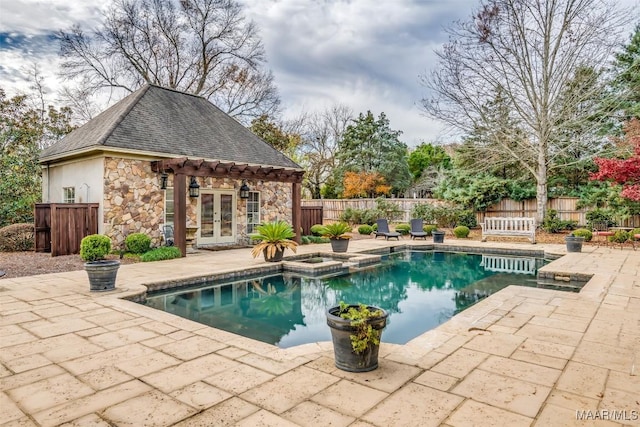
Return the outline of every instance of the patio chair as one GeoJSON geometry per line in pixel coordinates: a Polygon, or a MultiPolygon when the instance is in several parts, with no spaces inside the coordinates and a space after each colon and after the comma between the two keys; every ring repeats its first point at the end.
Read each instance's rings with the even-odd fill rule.
{"type": "Polygon", "coordinates": [[[400,233],[396,232],[392,232],[390,231],[387,219],[377,219],[376,224],[377,222],[377,229],[375,232],[375,238],[377,239],[378,236],[384,236],[387,241],[390,238],[396,238],[398,241],[400,237],[400,233]]]}
{"type": "Polygon", "coordinates": [[[174,246],[174,233],[173,226],[169,225],[164,225],[162,229],[163,231],[163,236],[165,244],[165,246],[174,246]]]}
{"type": "Polygon", "coordinates": [[[422,238],[426,240],[428,233],[424,231],[423,225],[423,221],[420,217],[416,219],[411,219],[410,222],[410,234],[412,239],[418,238],[422,238]]]}
{"type": "Polygon", "coordinates": [[[601,243],[608,247],[609,242],[608,237],[613,236],[615,233],[609,229],[609,226],[607,222],[596,222],[592,224],[593,241],[598,244],[596,245],[599,247],[601,243]]]}

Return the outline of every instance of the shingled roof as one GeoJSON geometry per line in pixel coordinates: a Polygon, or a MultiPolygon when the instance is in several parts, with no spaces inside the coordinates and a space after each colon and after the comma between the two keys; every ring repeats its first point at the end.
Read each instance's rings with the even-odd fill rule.
{"type": "Polygon", "coordinates": [[[163,158],[184,157],[300,169],[300,166],[255,135],[241,124],[202,97],[151,85],[147,85],[123,99],[53,145],[43,150],[40,156],[41,163],[103,150],[135,152],[156,155],[163,158]]]}

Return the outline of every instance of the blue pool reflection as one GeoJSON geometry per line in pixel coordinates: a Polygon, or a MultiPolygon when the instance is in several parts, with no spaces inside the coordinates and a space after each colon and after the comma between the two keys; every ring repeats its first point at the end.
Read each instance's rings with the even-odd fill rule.
{"type": "Polygon", "coordinates": [[[408,251],[390,256],[374,268],[347,275],[329,278],[302,277],[287,273],[202,286],[196,289],[185,289],[148,296],[147,305],[208,325],[285,348],[292,346],[331,339],[325,316],[326,309],[341,301],[352,303],[360,302],[384,308],[391,314],[382,339],[386,342],[402,344],[435,327],[476,302],[509,285],[537,286],[536,275],[545,260],[536,258],[423,251],[408,251]]]}

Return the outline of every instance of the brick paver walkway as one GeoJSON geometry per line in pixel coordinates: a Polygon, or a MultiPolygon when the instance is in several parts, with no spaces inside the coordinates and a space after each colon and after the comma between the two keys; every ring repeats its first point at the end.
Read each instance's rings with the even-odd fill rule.
{"type": "MultiPolygon", "coordinates": [[[[583,253],[567,255],[543,268],[558,277],[579,274],[595,275],[579,294],[512,286],[493,295],[435,329],[403,345],[382,344],[379,370],[355,375],[335,369],[331,343],[316,343],[284,350],[180,318],[122,299],[142,291],[145,283],[235,271],[265,264],[250,257],[249,249],[192,254],[185,259],[121,266],[116,291],[105,294],[90,293],[85,271],[0,280],[0,426],[62,425],[77,426],[224,426],[228,425],[251,426],[459,426],[502,425],[509,426],[640,425],[640,251],[587,247],[583,253]]],[[[467,242],[467,246],[519,248],[565,253],[563,246],[467,242]]],[[[412,242],[352,241],[349,252],[412,242]]],[[[328,250],[328,246],[301,246],[300,251],[328,250]]]]}

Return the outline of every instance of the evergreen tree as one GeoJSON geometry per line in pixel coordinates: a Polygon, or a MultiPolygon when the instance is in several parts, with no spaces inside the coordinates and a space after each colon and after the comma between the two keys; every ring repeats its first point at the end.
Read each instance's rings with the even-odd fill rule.
{"type": "Polygon", "coordinates": [[[355,172],[378,172],[385,180],[386,184],[390,185],[393,193],[403,192],[411,183],[411,175],[409,170],[407,146],[398,139],[402,132],[391,129],[388,118],[382,112],[376,120],[370,110],[366,115],[361,113],[346,129],[342,139],[338,145],[337,157],[339,165],[336,171],[338,182],[342,182],[344,173],[348,171],[355,172]]]}
{"type": "Polygon", "coordinates": [[[28,97],[23,95],[7,99],[5,91],[0,87],[0,227],[15,223],[28,222],[33,221],[34,204],[41,200],[41,169],[39,163],[39,151],[72,130],[70,123],[70,110],[66,108],[58,110],[54,106],[49,106],[45,109],[32,108],[28,104],[28,97]]]}

